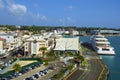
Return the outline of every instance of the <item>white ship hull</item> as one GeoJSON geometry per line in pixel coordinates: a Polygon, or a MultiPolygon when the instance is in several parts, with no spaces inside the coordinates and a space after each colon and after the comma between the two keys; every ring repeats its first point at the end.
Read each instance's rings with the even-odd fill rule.
{"type": "Polygon", "coordinates": [[[101,40],[101,37],[100,40],[97,38],[97,42],[95,38],[99,35],[94,35],[93,37],[92,35],[91,41],[93,48],[98,54],[103,55],[115,55],[115,53],[114,48],[109,45],[111,43],[107,41],[105,41],[104,43],[103,39],[106,40],[108,40],[104,37],[102,40],[103,42],[99,41],[101,40]]]}

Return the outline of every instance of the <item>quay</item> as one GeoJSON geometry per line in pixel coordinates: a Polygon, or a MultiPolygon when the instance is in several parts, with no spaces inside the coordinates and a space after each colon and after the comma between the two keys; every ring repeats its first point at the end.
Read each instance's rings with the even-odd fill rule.
{"type": "Polygon", "coordinates": [[[78,69],[72,73],[71,71],[72,74],[67,75],[63,80],[107,80],[107,79],[109,75],[109,70],[106,65],[105,65],[97,54],[98,53],[93,52],[89,52],[92,54],[86,54],[85,58],[86,58],[88,62],[88,66],[87,69],[76,68],[78,69]]]}
{"type": "Polygon", "coordinates": [[[107,80],[109,74],[109,70],[106,66],[101,60],[101,59],[97,57],[99,56],[95,56],[96,58],[89,59],[88,61],[89,65],[87,69],[88,70],[85,70],[77,68],[77,69],[74,73],[70,72],[73,73],[67,76],[69,77],[62,79],[65,80],[76,80],[74,79],[79,80],[107,80]]]}

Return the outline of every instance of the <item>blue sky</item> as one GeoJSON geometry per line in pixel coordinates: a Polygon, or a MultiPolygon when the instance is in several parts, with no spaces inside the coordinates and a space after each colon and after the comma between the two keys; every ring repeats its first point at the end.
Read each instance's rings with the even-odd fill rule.
{"type": "Polygon", "coordinates": [[[0,24],[4,24],[21,25],[29,25],[48,26],[82,26],[91,27],[89,26],[96,27],[113,27],[120,28],[120,0],[0,0],[0,24]]]}

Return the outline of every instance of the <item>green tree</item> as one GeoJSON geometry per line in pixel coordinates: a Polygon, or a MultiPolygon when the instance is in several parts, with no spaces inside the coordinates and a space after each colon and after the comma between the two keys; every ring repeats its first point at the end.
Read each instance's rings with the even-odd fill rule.
{"type": "Polygon", "coordinates": [[[87,62],[85,59],[82,63],[82,66],[86,67],[88,63],[87,62]]]}
{"type": "Polygon", "coordinates": [[[46,54],[48,55],[46,56],[51,57],[56,57],[54,53],[54,50],[52,50],[46,54]]]}
{"type": "Polygon", "coordinates": [[[24,35],[29,35],[29,32],[24,32],[24,35]]]}
{"type": "Polygon", "coordinates": [[[67,66],[67,69],[70,70],[72,69],[74,65],[73,64],[69,64],[71,65],[67,66]]]}
{"type": "Polygon", "coordinates": [[[45,56],[45,51],[47,51],[47,48],[46,47],[43,47],[39,48],[39,51],[42,51],[43,57],[45,56]]]}
{"type": "Polygon", "coordinates": [[[81,62],[81,65],[84,60],[84,57],[81,55],[77,55],[77,60],[78,58],[81,62]]]}
{"type": "Polygon", "coordinates": [[[21,65],[19,64],[15,64],[13,67],[13,68],[15,72],[19,72],[21,69],[21,65]]]}
{"type": "Polygon", "coordinates": [[[68,52],[66,53],[68,56],[72,56],[74,54],[72,52],[68,52]]]}

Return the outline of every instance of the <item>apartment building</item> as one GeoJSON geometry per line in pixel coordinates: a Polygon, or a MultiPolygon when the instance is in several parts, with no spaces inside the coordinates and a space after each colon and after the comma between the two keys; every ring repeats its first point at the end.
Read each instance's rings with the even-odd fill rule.
{"type": "Polygon", "coordinates": [[[6,39],[2,38],[0,38],[0,55],[5,53],[6,51],[6,39]]]}
{"type": "Polygon", "coordinates": [[[15,34],[10,34],[4,33],[6,34],[0,34],[0,38],[4,38],[5,39],[7,44],[6,45],[8,49],[7,51],[13,50],[15,48],[19,47],[21,45],[22,41],[20,37],[13,35],[15,34]]]}
{"type": "Polygon", "coordinates": [[[26,53],[27,52],[32,55],[33,54],[39,55],[41,58],[43,56],[42,51],[38,50],[42,47],[44,47],[48,48],[48,40],[46,40],[43,38],[37,35],[38,36],[33,36],[30,38],[25,40],[25,42],[24,47],[25,45],[24,49],[26,53]]]}

